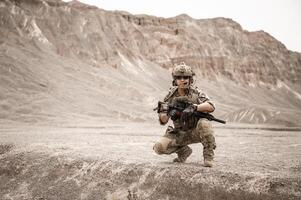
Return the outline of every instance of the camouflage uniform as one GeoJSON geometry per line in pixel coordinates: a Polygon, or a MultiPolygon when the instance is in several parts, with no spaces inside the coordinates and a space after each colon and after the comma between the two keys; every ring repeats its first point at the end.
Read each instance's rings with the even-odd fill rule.
{"type": "MultiPolygon", "coordinates": [[[[194,117],[190,117],[187,123],[183,124],[180,119],[173,121],[174,125],[174,128],[170,126],[167,129],[165,134],[159,142],[155,143],[153,150],[158,154],[168,154],[177,153],[179,157],[174,160],[176,162],[184,162],[187,158],[192,152],[191,148],[187,145],[194,143],[199,143],[199,142],[203,144],[203,154],[206,167],[206,161],[211,162],[214,156],[214,150],[216,146],[213,129],[208,119],[202,118],[198,120],[194,117]]],[[[214,107],[213,103],[209,99],[204,93],[199,92],[197,88],[189,87],[185,92],[189,102],[196,104],[200,104],[206,102],[210,103],[214,107]]],[[[178,98],[179,96],[176,85],[170,89],[169,94],[165,97],[164,102],[170,104],[178,98]]],[[[212,165],[210,162],[209,166],[210,168],[212,165]]]]}

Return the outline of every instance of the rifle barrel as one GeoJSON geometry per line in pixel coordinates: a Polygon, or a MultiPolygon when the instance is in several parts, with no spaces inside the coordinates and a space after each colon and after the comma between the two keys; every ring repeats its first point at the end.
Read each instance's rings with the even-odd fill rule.
{"type": "Polygon", "coordinates": [[[211,121],[215,121],[221,123],[226,124],[226,121],[219,119],[216,118],[212,115],[208,113],[198,112],[197,111],[196,116],[202,118],[206,118],[211,121]]]}
{"type": "Polygon", "coordinates": [[[213,120],[220,123],[226,124],[226,121],[215,118],[213,120]]]}

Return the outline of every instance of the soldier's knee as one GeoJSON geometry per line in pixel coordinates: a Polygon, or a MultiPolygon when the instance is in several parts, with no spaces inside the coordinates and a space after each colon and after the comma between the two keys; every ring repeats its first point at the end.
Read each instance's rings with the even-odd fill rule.
{"type": "Polygon", "coordinates": [[[158,142],[154,144],[153,149],[156,153],[160,155],[164,153],[164,149],[162,144],[158,142]]]}
{"type": "Polygon", "coordinates": [[[156,153],[160,155],[161,154],[170,154],[174,152],[176,148],[175,146],[174,148],[174,143],[176,142],[172,139],[166,137],[162,137],[160,141],[154,144],[153,149],[156,153]]]}
{"type": "Polygon", "coordinates": [[[212,126],[209,120],[205,119],[200,119],[197,124],[197,128],[201,135],[202,136],[208,136],[213,134],[212,126]]]}

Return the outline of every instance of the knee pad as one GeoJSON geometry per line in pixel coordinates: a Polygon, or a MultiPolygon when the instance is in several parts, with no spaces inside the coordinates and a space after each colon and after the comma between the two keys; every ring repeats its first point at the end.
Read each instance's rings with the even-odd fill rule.
{"type": "Polygon", "coordinates": [[[153,149],[156,153],[160,155],[161,154],[170,154],[174,152],[178,147],[174,146],[176,142],[175,140],[169,138],[163,137],[162,137],[160,141],[154,144],[153,149]]]}
{"type": "Polygon", "coordinates": [[[154,144],[153,149],[156,153],[160,155],[164,153],[163,145],[160,143],[158,142],[154,144]]]}
{"type": "Polygon", "coordinates": [[[197,127],[198,131],[202,137],[207,137],[205,136],[213,135],[212,125],[211,124],[209,120],[205,119],[200,119],[197,124],[197,127]]]}

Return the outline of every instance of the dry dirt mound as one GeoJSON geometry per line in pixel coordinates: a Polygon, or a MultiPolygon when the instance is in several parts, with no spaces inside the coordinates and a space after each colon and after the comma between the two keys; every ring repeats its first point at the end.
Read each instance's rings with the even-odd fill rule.
{"type": "Polygon", "coordinates": [[[158,140],[165,130],[160,125],[140,123],[108,124],[103,123],[102,125],[55,127],[41,126],[37,127],[21,126],[1,126],[0,139],[3,143],[0,147],[0,199],[143,199],[258,199],[300,199],[301,195],[301,153],[301,140],[300,129],[278,129],[274,127],[260,127],[242,124],[236,125],[215,127],[217,145],[214,168],[206,168],[202,166],[202,144],[196,144],[190,145],[194,151],[185,164],[175,164],[171,162],[176,155],[158,156],[152,150],[153,143],[158,140]]]}
{"type": "Polygon", "coordinates": [[[0,145],[0,155],[3,154],[4,154],[12,150],[14,146],[15,145],[10,144],[6,144],[4,145],[0,145]]]}
{"type": "Polygon", "coordinates": [[[2,164],[0,167],[0,196],[2,200],[11,199],[103,199],[126,199],[130,200],[147,199],[151,199],[155,200],[162,199],[230,199],[234,200],[245,199],[281,199],[285,200],[290,199],[298,199],[301,191],[299,187],[301,184],[301,179],[276,179],[272,177],[268,177],[259,179],[251,176],[243,176],[236,174],[227,173],[227,174],[214,170],[202,168],[197,164],[191,165],[179,165],[165,164],[160,166],[156,166],[149,164],[127,164],[116,161],[96,161],[90,160],[74,159],[42,153],[26,152],[18,152],[0,156],[0,160],[2,164]]]}

